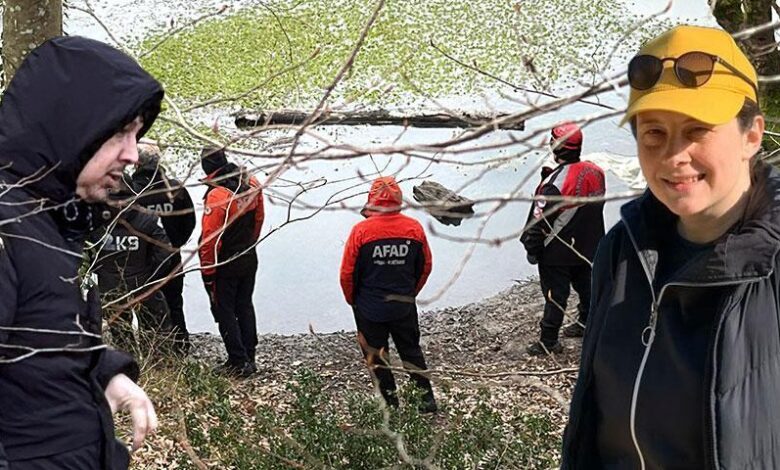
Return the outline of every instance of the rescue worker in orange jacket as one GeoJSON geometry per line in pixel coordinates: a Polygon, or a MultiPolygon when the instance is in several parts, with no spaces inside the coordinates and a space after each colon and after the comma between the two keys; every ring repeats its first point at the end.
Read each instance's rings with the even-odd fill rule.
{"type": "MultiPolygon", "coordinates": [[[[368,198],[368,202],[361,213],[367,218],[354,226],[345,245],[341,268],[340,280],[345,299],[353,308],[360,346],[369,365],[378,365],[371,370],[383,397],[388,405],[397,407],[396,385],[392,372],[383,366],[389,366],[387,355],[388,340],[391,336],[406,369],[427,369],[420,342],[416,296],[425,284],[432,268],[432,256],[423,227],[417,220],[401,214],[402,191],[393,177],[384,177],[374,180],[368,198]]],[[[435,412],[437,408],[430,381],[424,374],[411,372],[410,377],[422,393],[419,412],[435,412]]]]}
{"type": "MultiPolygon", "coordinates": [[[[565,337],[583,337],[590,308],[591,282],[591,264],[599,242],[604,235],[603,201],[564,206],[558,201],[539,198],[531,206],[525,230],[521,238],[530,264],[538,264],[540,284],[546,301],[540,327],[540,339],[527,347],[529,355],[536,356],[563,352],[563,347],[559,340],[559,332],[563,322],[571,287],[577,292],[579,300],[577,320],[562,330],[565,337]]],[[[606,188],[604,171],[594,163],[580,160],[583,138],[581,130],[576,124],[566,123],[552,129],[550,145],[558,167],[546,171],[535,192],[536,196],[564,197],[579,198],[604,196],[606,188]]]]}
{"type": "Polygon", "coordinates": [[[252,299],[258,262],[255,245],[259,237],[264,217],[264,207],[260,183],[253,177],[244,177],[240,167],[228,162],[223,149],[207,148],[202,151],[202,167],[206,175],[205,181],[209,188],[204,197],[204,209],[199,250],[202,277],[211,302],[211,309],[227,351],[228,359],[218,370],[229,375],[247,377],[256,372],[255,351],[257,343],[256,320],[252,299]]]}

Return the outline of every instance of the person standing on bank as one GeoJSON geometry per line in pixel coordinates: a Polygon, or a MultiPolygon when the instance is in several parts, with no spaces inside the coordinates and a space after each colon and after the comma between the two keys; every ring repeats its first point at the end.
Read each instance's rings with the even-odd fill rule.
{"type": "Polygon", "coordinates": [[[258,181],[253,177],[246,178],[239,167],[227,161],[224,151],[218,148],[203,148],[201,164],[206,176],[205,181],[209,188],[204,197],[204,209],[199,249],[202,278],[211,303],[212,313],[216,321],[228,355],[227,361],[217,368],[219,372],[240,377],[248,377],[257,371],[255,360],[255,352],[257,344],[256,319],[252,298],[258,266],[255,244],[259,238],[264,218],[264,207],[262,189],[258,181]]]}
{"type": "MultiPolygon", "coordinates": [[[[143,144],[139,146],[139,162],[132,176],[132,187],[138,195],[137,203],[159,216],[166,234],[176,252],[170,254],[168,266],[176,270],[175,275],[164,284],[161,289],[170,312],[170,319],[174,329],[175,348],[181,353],[186,354],[190,346],[183,306],[184,275],[181,269],[182,262],[181,247],[185,245],[193,233],[196,223],[193,202],[187,190],[181,182],[169,176],[165,168],[160,162],[160,151],[156,145],[143,144]]],[[[171,271],[162,273],[159,277],[167,277],[171,271]]]]}
{"type": "Polygon", "coordinates": [[[563,348],[558,339],[568,301],[571,286],[577,293],[579,298],[578,319],[563,330],[564,337],[581,337],[585,329],[590,305],[591,273],[591,263],[599,241],[604,235],[603,201],[569,205],[560,197],[601,197],[606,192],[604,171],[594,163],[580,160],[583,136],[579,127],[574,124],[563,124],[552,129],[550,145],[558,166],[552,169],[544,167],[542,180],[535,192],[535,196],[549,196],[560,199],[547,200],[539,198],[532,203],[525,231],[521,237],[530,264],[538,264],[541,289],[546,300],[542,319],[540,339],[529,346],[526,351],[532,356],[563,352],[563,348]]]}
{"type": "Polygon", "coordinates": [[[46,41],[28,55],[5,90],[0,107],[0,179],[4,188],[0,208],[0,445],[0,468],[19,470],[127,470],[130,461],[126,447],[115,439],[112,412],[129,410],[133,423],[133,449],[137,449],[158,423],[149,397],[132,381],[138,378],[139,367],[130,355],[105,347],[101,339],[101,316],[99,298],[88,277],[81,278],[84,241],[99,216],[98,203],[106,199],[108,189],[116,187],[125,166],[137,162],[136,142],[154,123],[164,94],[161,85],[128,56],[106,44],[80,37],[60,37],[46,41]]]}
{"type": "Polygon", "coordinates": [[[112,338],[112,344],[123,349],[138,350],[132,328],[133,312],[138,320],[139,330],[146,336],[147,342],[140,345],[157,353],[169,353],[174,343],[173,328],[166,299],[159,290],[155,290],[154,282],[169,272],[170,256],[173,250],[157,215],[140,210],[134,194],[125,179],[127,174],[119,181],[119,188],[111,192],[110,199],[113,203],[103,211],[103,219],[108,222],[107,227],[93,231],[90,240],[94,245],[94,270],[98,277],[98,285],[105,305],[106,301],[130,295],[119,304],[134,303],[131,308],[119,312],[114,308],[105,308],[104,318],[108,320],[112,338]],[[140,302],[133,300],[138,297],[145,297],[140,302]]]}
{"type": "Polygon", "coordinates": [[[585,335],[580,368],[563,445],[563,469],[623,468],[780,469],[780,409],[777,405],[780,383],[780,173],[758,158],[765,123],[758,107],[757,72],[729,34],[719,29],[680,25],[646,43],[628,65],[630,96],[624,122],[629,122],[636,139],[639,162],[649,187],[642,196],[621,208],[621,220],[600,243],[594,262],[591,318],[585,335]]]}
{"type": "MultiPolygon", "coordinates": [[[[427,366],[420,344],[420,335],[415,298],[425,284],[432,269],[432,256],[424,230],[419,222],[400,213],[402,201],[401,189],[393,177],[381,177],[373,182],[368,197],[368,202],[361,213],[367,219],[354,226],[345,245],[340,273],[341,287],[347,303],[352,306],[357,328],[359,344],[369,366],[378,365],[370,370],[386,403],[394,408],[398,406],[395,381],[391,370],[382,367],[390,365],[387,356],[389,336],[391,336],[405,368],[413,370],[426,370],[427,366]]],[[[411,372],[410,377],[422,393],[419,412],[430,413],[438,410],[429,378],[423,374],[411,372]]]]}

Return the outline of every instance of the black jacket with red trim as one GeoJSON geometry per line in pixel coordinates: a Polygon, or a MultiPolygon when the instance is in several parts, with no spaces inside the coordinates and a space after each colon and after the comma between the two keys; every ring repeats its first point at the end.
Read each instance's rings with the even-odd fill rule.
{"type": "Polygon", "coordinates": [[[207,177],[206,182],[211,185],[204,198],[205,204],[202,222],[202,231],[199,251],[201,266],[201,271],[204,276],[216,275],[220,277],[242,277],[257,270],[257,257],[254,245],[259,238],[264,218],[264,206],[261,186],[253,176],[247,179],[242,178],[240,169],[235,165],[230,163],[207,177]]]}
{"type": "Polygon", "coordinates": [[[412,312],[415,307],[415,298],[426,282],[432,268],[432,256],[423,227],[414,219],[399,213],[401,197],[400,190],[392,177],[376,180],[369,196],[369,203],[363,212],[368,218],[354,226],[345,245],[340,274],[341,285],[346,301],[357,309],[360,314],[370,320],[379,322],[400,319],[412,312]]]}
{"type": "MultiPolygon", "coordinates": [[[[556,200],[537,199],[532,205],[521,240],[530,258],[534,258],[540,263],[548,265],[577,265],[585,263],[584,257],[592,261],[597,245],[604,234],[603,201],[574,205],[556,200]]],[[[562,163],[545,176],[535,192],[535,196],[593,197],[604,196],[606,188],[604,171],[593,162],[579,161],[571,163],[562,163]]]]}

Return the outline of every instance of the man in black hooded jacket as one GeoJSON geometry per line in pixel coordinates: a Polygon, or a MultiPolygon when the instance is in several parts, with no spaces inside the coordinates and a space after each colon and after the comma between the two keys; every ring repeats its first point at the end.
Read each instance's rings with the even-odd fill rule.
{"type": "Polygon", "coordinates": [[[5,91],[0,106],[0,308],[0,468],[9,463],[12,470],[47,469],[72,470],[127,469],[129,458],[126,447],[114,438],[112,411],[129,410],[133,419],[133,448],[139,448],[146,434],[156,427],[154,408],[145,393],[131,381],[138,377],[138,366],[130,355],[106,348],[101,339],[101,317],[99,300],[91,275],[83,273],[83,240],[93,227],[95,204],[106,198],[108,188],[115,187],[125,165],[137,162],[136,142],[154,122],[164,93],[159,83],[125,54],[103,43],[79,37],[59,37],[46,42],[28,54],[5,91]]]}
{"type": "MultiPolygon", "coordinates": [[[[139,163],[132,177],[132,187],[138,195],[137,203],[160,217],[164,229],[171,244],[177,250],[170,255],[169,267],[176,270],[176,275],[163,284],[161,289],[169,309],[177,347],[184,354],[189,350],[189,337],[183,307],[183,299],[184,275],[181,270],[182,260],[180,249],[184,246],[193,233],[196,223],[193,202],[187,190],[181,182],[169,176],[164,166],[160,164],[160,151],[155,145],[141,144],[139,148],[139,163]]],[[[167,276],[171,270],[160,274],[167,276]]]]}

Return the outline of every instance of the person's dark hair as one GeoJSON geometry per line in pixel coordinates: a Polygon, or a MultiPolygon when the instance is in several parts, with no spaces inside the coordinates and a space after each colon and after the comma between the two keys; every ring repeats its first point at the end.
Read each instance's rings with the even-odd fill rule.
{"type": "Polygon", "coordinates": [[[137,140],[140,140],[150,128],[154,122],[161,109],[161,103],[164,93],[160,91],[148,99],[138,110],[130,113],[121,120],[116,127],[110,129],[85,149],[80,157],[81,167],[83,168],[99,149],[106,142],[116,134],[120,132],[129,124],[133,122],[139,115],[143,120],[141,129],[138,131],[137,140]]]}
{"type": "MultiPolygon", "coordinates": [[[[740,130],[743,133],[750,129],[756,116],[762,115],[761,111],[757,103],[749,98],[745,98],[742,107],[736,116],[740,130]]],[[[635,115],[630,121],[631,131],[635,139],[637,135],[637,119],[635,115]]]]}
{"type": "Polygon", "coordinates": [[[761,111],[757,103],[752,100],[745,98],[743,105],[736,117],[737,118],[740,129],[743,133],[752,128],[755,117],[762,115],[761,111]]]}
{"type": "Polygon", "coordinates": [[[201,165],[207,176],[222,168],[228,164],[227,158],[223,149],[218,147],[206,146],[201,150],[201,165]]]}

